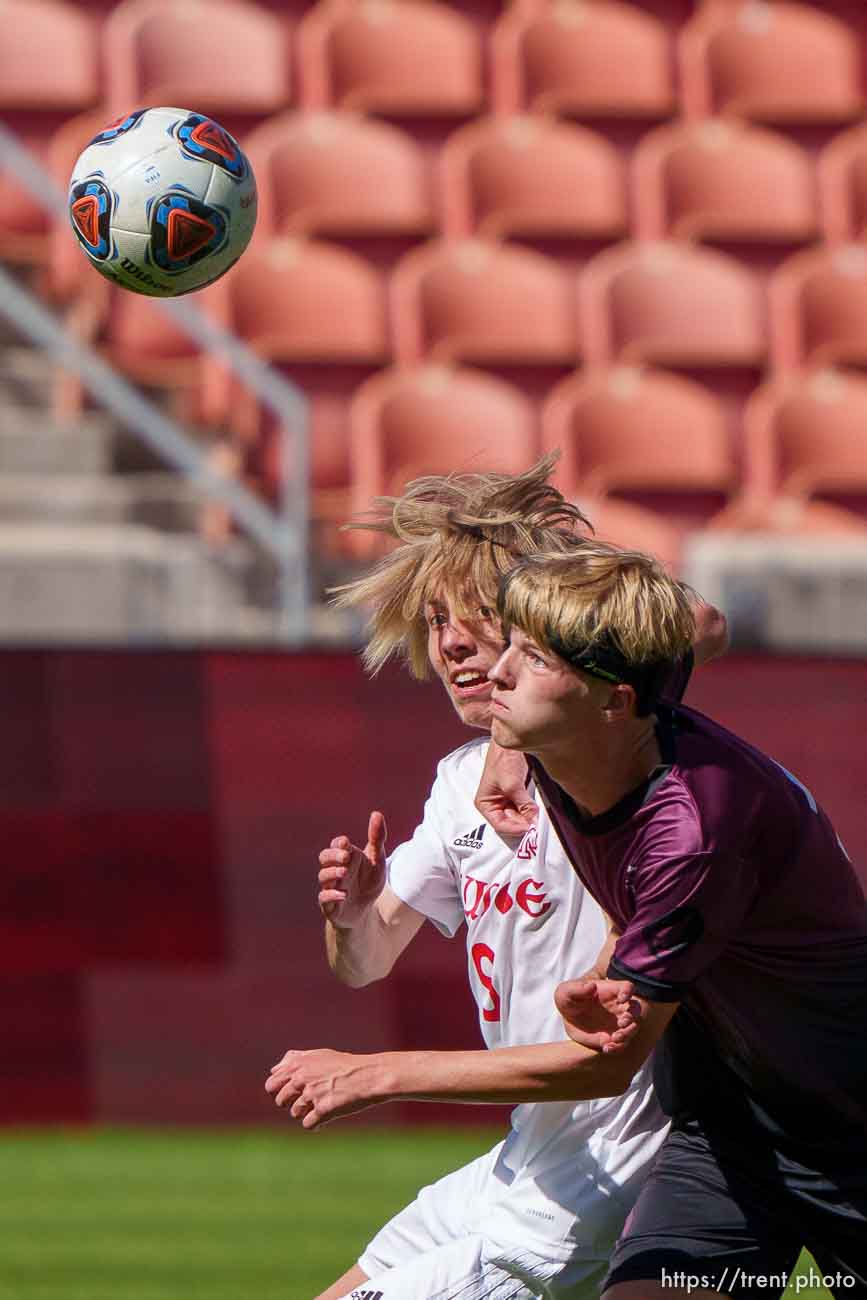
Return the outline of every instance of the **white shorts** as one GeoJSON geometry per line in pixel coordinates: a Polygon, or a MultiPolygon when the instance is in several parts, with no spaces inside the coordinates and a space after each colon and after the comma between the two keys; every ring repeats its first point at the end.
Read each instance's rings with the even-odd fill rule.
{"type": "Polygon", "coordinates": [[[370,1279],[349,1293],[353,1300],[518,1300],[595,1300],[614,1244],[620,1232],[628,1205],[589,1183],[581,1212],[568,1211],[545,1195],[541,1180],[511,1174],[500,1160],[502,1142],[490,1152],[420,1191],[416,1199],[396,1216],[374,1237],[357,1262],[370,1279]]]}

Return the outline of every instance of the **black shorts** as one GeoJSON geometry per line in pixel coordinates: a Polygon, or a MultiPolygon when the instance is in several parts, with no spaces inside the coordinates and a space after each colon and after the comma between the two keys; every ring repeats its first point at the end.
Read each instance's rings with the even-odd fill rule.
{"type": "Polygon", "coordinates": [[[781,1296],[803,1246],[808,1247],[830,1292],[838,1297],[867,1298],[867,1160],[855,1159],[844,1173],[817,1170],[732,1136],[708,1132],[691,1122],[676,1126],[665,1141],[613,1253],[603,1291],[620,1282],[651,1279],[668,1287],[707,1288],[729,1296],[781,1296]]]}

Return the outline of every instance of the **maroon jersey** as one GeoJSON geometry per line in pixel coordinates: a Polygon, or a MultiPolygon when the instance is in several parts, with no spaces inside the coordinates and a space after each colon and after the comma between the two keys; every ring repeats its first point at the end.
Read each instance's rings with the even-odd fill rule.
{"type": "Polygon", "coordinates": [[[609,971],[614,978],[629,978],[647,1000],[682,1002],[662,1044],[659,1088],[668,1112],[710,1118],[733,1099],[785,1145],[835,1137],[841,1150],[852,1140],[867,1147],[867,907],[859,880],[832,826],[810,792],[776,762],[701,714],[682,707],[658,710],[663,764],[646,783],[602,815],[583,819],[571,799],[534,763],[534,775],[565,847],[581,879],[621,932],[609,971]]]}

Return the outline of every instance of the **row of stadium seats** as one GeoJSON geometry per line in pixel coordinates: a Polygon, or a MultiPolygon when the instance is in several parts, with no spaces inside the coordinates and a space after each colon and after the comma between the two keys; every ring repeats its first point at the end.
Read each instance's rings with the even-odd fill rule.
{"type": "MultiPolygon", "coordinates": [[[[374,496],[396,492],[413,476],[483,466],[513,473],[524,469],[543,451],[561,448],[557,482],[569,497],[580,501],[602,535],[623,544],[648,548],[677,569],[685,537],[697,528],[867,537],[867,377],[838,371],[772,380],[756,388],[747,403],[739,439],[734,436],[723,405],[701,384],[663,370],[626,366],[576,371],[554,386],[541,405],[534,404],[514,386],[474,368],[429,365],[390,368],[373,375],[354,391],[342,422],[313,429],[314,512],[325,544],[361,558],[377,548],[365,533],[337,533],[333,525],[365,510],[374,496]]],[[[236,422],[245,473],[271,496],[276,496],[284,469],[277,431],[259,425],[254,439],[236,422]]]]}
{"type": "MultiPolygon", "coordinates": [[[[433,241],[407,254],[387,280],[364,258],[326,241],[279,237],[254,245],[226,279],[200,294],[197,302],[264,357],[277,363],[333,368],[428,360],[473,363],[501,372],[514,370],[532,392],[535,374],[577,365],[654,364],[700,373],[722,393],[732,372],[760,373],[769,366],[782,372],[839,364],[867,367],[867,244],[823,246],[792,256],[765,283],[738,261],[718,251],[674,242],[623,242],[595,256],[578,275],[567,273],[552,259],[518,245],[478,240],[433,241]]],[[[154,380],[194,352],[162,311],[91,274],[92,293],[76,300],[69,317],[71,327],[107,348],[121,369],[154,380]]]]}
{"type": "MultiPolygon", "coordinates": [[[[411,136],[388,123],[344,112],[289,112],[253,130],[244,142],[259,181],[260,209],[257,236],[299,234],[368,241],[367,253],[384,262],[433,234],[519,239],[574,265],[630,232],[640,239],[680,239],[720,244],[760,268],[774,265],[795,248],[823,236],[829,242],[861,240],[867,230],[867,126],[853,127],[834,138],[817,158],[774,131],[720,118],[653,129],[641,139],[629,163],[603,134],[569,122],[532,115],[481,119],[450,134],[433,166],[411,136]]],[[[0,257],[51,266],[47,291],[59,301],[78,288],[87,268],[62,222],[52,236],[45,214],[8,177],[0,181],[0,257]]],[[[57,181],[64,184],[80,151],[103,124],[95,113],[69,121],[52,140],[49,157],[57,181]]]]}
{"type": "Polygon", "coordinates": [[[624,0],[517,0],[484,32],[456,5],[419,0],[319,0],[295,27],[276,12],[236,0],[125,0],[100,24],[89,10],[62,0],[5,0],[0,56],[0,108],[80,110],[101,100],[121,113],[147,103],[187,103],[212,114],[271,114],[293,102],[309,107],[335,106],[409,116],[467,117],[479,114],[488,103],[498,111],[543,110],[579,116],[663,120],[682,112],[694,119],[725,112],[761,122],[846,123],[858,117],[864,104],[859,28],[813,4],[755,0],[707,0],[677,34],[659,17],[624,0]]]}

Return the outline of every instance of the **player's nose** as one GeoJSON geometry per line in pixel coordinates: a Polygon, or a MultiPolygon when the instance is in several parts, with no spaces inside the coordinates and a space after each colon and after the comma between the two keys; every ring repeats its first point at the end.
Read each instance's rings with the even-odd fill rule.
{"type": "Polygon", "coordinates": [[[499,658],[487,674],[489,679],[500,689],[511,689],[514,684],[513,668],[514,650],[513,646],[507,646],[499,658]]]}
{"type": "Polygon", "coordinates": [[[459,619],[451,618],[443,629],[441,643],[443,652],[452,656],[457,655],[465,655],[474,651],[475,647],[475,640],[469,627],[459,619]]]}

